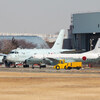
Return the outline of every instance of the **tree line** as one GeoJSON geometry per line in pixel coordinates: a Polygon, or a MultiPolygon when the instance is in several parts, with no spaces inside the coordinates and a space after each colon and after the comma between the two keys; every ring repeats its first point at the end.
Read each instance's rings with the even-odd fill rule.
{"type": "Polygon", "coordinates": [[[0,42],[0,52],[6,54],[7,54],[12,50],[18,48],[24,48],[22,49],[26,48],[33,49],[31,48],[36,48],[36,44],[31,43],[24,40],[25,39],[19,39],[21,40],[17,39],[14,38],[14,36],[11,40],[5,39],[1,39],[0,42]]]}

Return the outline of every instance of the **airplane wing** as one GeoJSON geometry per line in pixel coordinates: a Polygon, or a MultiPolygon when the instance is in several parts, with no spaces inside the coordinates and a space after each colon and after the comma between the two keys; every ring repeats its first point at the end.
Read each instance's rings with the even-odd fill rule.
{"type": "MultiPolygon", "coordinates": [[[[48,65],[54,65],[58,64],[60,59],[63,59],[61,58],[54,58],[50,57],[40,58],[29,57],[31,58],[26,59],[25,62],[27,64],[37,64],[44,63],[48,65]]],[[[73,59],[65,59],[66,64],[68,62],[75,62],[75,60],[73,59]]]]}
{"type": "MultiPolygon", "coordinates": [[[[45,58],[45,59],[44,63],[54,65],[58,64],[58,63],[61,58],[52,58],[49,57],[45,58]]],[[[66,64],[68,62],[75,62],[77,60],[73,59],[65,59],[66,64]]]]}
{"type": "Polygon", "coordinates": [[[43,62],[49,65],[54,65],[58,63],[60,59],[51,58],[47,57],[48,58],[45,58],[43,62]]]}
{"type": "Polygon", "coordinates": [[[0,56],[7,56],[7,54],[0,53],[0,56]]]}
{"type": "Polygon", "coordinates": [[[66,64],[68,62],[76,62],[76,60],[74,59],[65,59],[66,64]]]}

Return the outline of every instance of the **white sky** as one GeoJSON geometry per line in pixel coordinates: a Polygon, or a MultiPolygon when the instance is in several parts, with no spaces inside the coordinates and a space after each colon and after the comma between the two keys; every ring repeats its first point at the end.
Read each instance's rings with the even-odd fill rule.
{"type": "Polygon", "coordinates": [[[59,31],[61,30],[59,29],[68,29],[71,22],[71,14],[79,12],[91,12],[100,11],[100,0],[0,0],[0,32],[19,32],[36,33],[55,33],[59,31]]]}

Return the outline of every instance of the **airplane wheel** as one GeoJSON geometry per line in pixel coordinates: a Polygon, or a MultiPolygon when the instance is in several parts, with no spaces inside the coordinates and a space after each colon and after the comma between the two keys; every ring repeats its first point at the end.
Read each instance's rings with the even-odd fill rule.
{"type": "Polygon", "coordinates": [[[29,65],[23,65],[24,69],[25,68],[29,67],[29,65]]]}
{"type": "Polygon", "coordinates": [[[43,68],[46,68],[46,65],[44,65],[43,68]]]}
{"type": "Polygon", "coordinates": [[[5,66],[8,68],[10,68],[10,62],[5,61],[5,66]]]}
{"type": "Polygon", "coordinates": [[[32,65],[32,69],[34,69],[34,65],[32,65]]]}
{"type": "Polygon", "coordinates": [[[40,70],[42,68],[46,68],[46,65],[40,65],[40,70]]]}
{"type": "Polygon", "coordinates": [[[59,70],[60,68],[60,66],[56,66],[56,69],[59,70]]]}
{"type": "Polygon", "coordinates": [[[14,65],[13,68],[16,68],[16,65],[14,65]]]}
{"type": "Polygon", "coordinates": [[[25,66],[27,65],[23,65],[23,68],[27,67],[25,66]]]}

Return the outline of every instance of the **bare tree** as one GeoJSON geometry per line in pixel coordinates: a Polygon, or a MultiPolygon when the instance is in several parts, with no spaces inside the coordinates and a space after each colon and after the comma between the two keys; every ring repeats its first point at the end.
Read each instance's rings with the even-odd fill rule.
{"type": "Polygon", "coordinates": [[[6,39],[0,40],[0,52],[7,54],[8,53],[13,49],[15,49],[19,47],[24,48],[35,48],[36,46],[37,45],[24,41],[26,40],[20,39],[22,40],[17,40],[13,38],[11,39],[13,40],[8,40],[6,39]]]}
{"type": "Polygon", "coordinates": [[[17,44],[16,45],[17,47],[26,48],[35,48],[36,46],[36,44],[34,44],[24,41],[26,40],[20,39],[22,40],[17,40],[17,44]]]}
{"type": "Polygon", "coordinates": [[[3,39],[5,40],[1,40],[0,43],[0,52],[5,53],[7,53],[15,47],[13,46],[11,40],[9,40],[3,39]]]}

